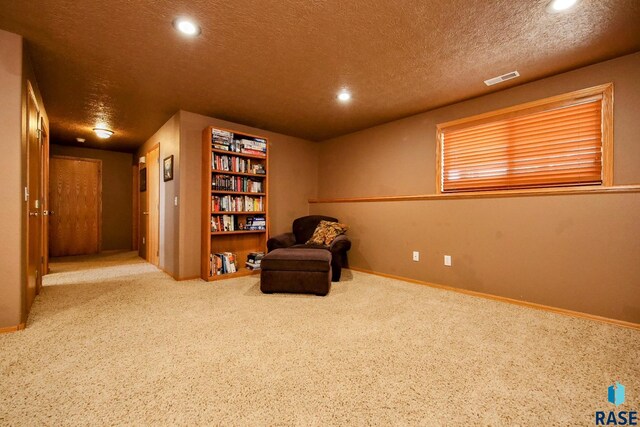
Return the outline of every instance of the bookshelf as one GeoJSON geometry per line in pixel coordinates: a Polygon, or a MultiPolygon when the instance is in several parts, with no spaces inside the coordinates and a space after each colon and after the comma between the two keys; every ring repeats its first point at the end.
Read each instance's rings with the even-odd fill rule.
{"type": "Polygon", "coordinates": [[[268,213],[268,140],[264,137],[217,127],[211,126],[203,129],[202,142],[202,224],[201,275],[203,280],[214,281],[253,274],[260,272],[244,268],[249,252],[265,252],[269,226],[268,213]],[[218,274],[212,266],[212,257],[215,266],[216,254],[233,253],[236,258],[237,271],[232,273],[218,274]]]}

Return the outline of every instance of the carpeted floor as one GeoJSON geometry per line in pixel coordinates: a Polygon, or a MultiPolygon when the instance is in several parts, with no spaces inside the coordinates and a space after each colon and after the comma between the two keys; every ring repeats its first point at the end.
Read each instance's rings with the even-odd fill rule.
{"type": "Polygon", "coordinates": [[[0,424],[16,426],[57,425],[430,425],[552,426],[594,425],[594,411],[615,409],[607,400],[607,387],[616,379],[626,386],[627,402],[618,410],[640,410],[640,331],[591,322],[350,271],[327,297],[260,294],[257,276],[211,283],[199,281],[176,282],[129,252],[55,262],[41,294],[36,298],[26,331],[0,335],[0,424]]]}

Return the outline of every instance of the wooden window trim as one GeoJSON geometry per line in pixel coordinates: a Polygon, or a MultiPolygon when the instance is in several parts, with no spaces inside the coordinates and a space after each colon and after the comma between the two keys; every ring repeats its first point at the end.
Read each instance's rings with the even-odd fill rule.
{"type": "MultiPolygon", "coordinates": [[[[591,99],[602,99],[602,183],[596,187],[606,187],[613,186],[613,93],[613,82],[605,84],[563,94],[505,108],[469,117],[438,124],[436,134],[436,194],[458,194],[456,193],[443,193],[442,169],[443,165],[443,152],[442,147],[444,132],[448,130],[454,130],[473,125],[477,125],[498,120],[502,120],[526,114],[530,114],[574,104],[580,101],[585,101],[591,99]]],[[[526,191],[526,189],[509,189],[504,191],[515,193],[526,191]]],[[[471,194],[485,193],[487,191],[470,191],[464,193],[471,194]]],[[[570,185],[559,185],[559,187],[565,188],[578,187],[570,185]]]]}

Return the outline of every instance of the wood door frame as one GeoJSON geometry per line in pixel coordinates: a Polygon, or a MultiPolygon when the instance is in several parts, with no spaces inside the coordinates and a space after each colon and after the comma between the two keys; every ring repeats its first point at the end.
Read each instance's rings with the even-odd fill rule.
{"type": "MultiPolygon", "coordinates": [[[[43,173],[41,179],[42,201],[43,213],[41,217],[42,225],[42,242],[43,270],[42,274],[43,276],[49,273],[49,253],[48,249],[49,231],[49,156],[50,149],[49,142],[49,135],[48,128],[43,118],[41,118],[41,132],[40,136],[42,140],[42,150],[41,154],[42,162],[42,171],[43,173]]],[[[42,287],[42,283],[41,281],[36,293],[39,293],[42,287]]]]}
{"type": "Polygon", "coordinates": [[[102,253],[102,216],[103,214],[102,209],[103,205],[102,198],[103,193],[102,188],[102,160],[98,159],[86,158],[70,156],[60,155],[54,155],[50,157],[53,159],[71,160],[74,161],[84,161],[96,163],[98,164],[98,216],[97,221],[98,243],[98,253],[102,253]]]}
{"type": "Polygon", "coordinates": [[[140,168],[139,164],[134,164],[136,165],[132,165],[132,250],[137,252],[139,248],[140,230],[140,225],[139,220],[140,215],[139,213],[140,209],[139,200],[140,202],[139,174],[140,168]]]}
{"type": "Polygon", "coordinates": [[[161,187],[160,174],[161,170],[160,165],[161,154],[160,149],[160,143],[158,142],[146,151],[145,153],[146,185],[147,190],[145,192],[147,212],[151,211],[149,204],[149,186],[150,182],[149,178],[150,170],[150,165],[148,161],[148,154],[157,149],[158,151],[158,187],[157,191],[158,199],[158,227],[156,231],[158,246],[158,252],[157,256],[158,260],[158,265],[154,264],[150,262],[149,245],[150,222],[149,219],[150,215],[147,215],[146,234],[145,250],[146,260],[159,268],[160,260],[160,223],[161,225],[160,216],[160,185],[161,187]]]}
{"type": "MultiPolygon", "coordinates": [[[[32,208],[32,203],[35,195],[40,203],[38,208],[33,207],[37,214],[41,215],[43,208],[41,201],[42,191],[40,187],[40,194],[34,195],[30,192],[31,183],[31,171],[30,166],[31,160],[31,132],[32,128],[29,104],[32,103],[35,109],[36,123],[35,131],[39,144],[41,145],[40,133],[41,113],[40,106],[31,82],[27,79],[26,84],[27,99],[26,103],[25,140],[25,166],[24,170],[25,184],[25,208],[24,212],[25,224],[25,241],[24,250],[25,262],[24,267],[25,279],[23,283],[23,295],[22,302],[23,310],[22,319],[25,323],[33,301],[29,302],[30,258],[32,247],[30,240],[33,232],[30,219],[32,208]]],[[[35,292],[34,299],[37,294],[41,284],[44,269],[42,264],[42,230],[41,219],[39,223],[40,229],[39,255],[40,260],[36,269],[35,286],[35,292]]],[[[42,146],[40,146],[39,154],[41,162],[42,154],[42,146]]],[[[41,182],[42,168],[41,163],[39,173],[41,182]]]]}

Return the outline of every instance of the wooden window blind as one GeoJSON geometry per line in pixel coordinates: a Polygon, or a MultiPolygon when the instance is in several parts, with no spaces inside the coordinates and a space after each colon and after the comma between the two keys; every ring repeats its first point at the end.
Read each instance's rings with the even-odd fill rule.
{"type": "Polygon", "coordinates": [[[611,84],[592,89],[560,96],[438,126],[440,172],[438,185],[441,192],[483,191],[582,185],[601,185],[605,181],[604,176],[609,170],[603,159],[611,160],[608,152],[611,143],[604,137],[611,133],[611,117],[604,117],[611,114],[612,90],[611,84]]]}

